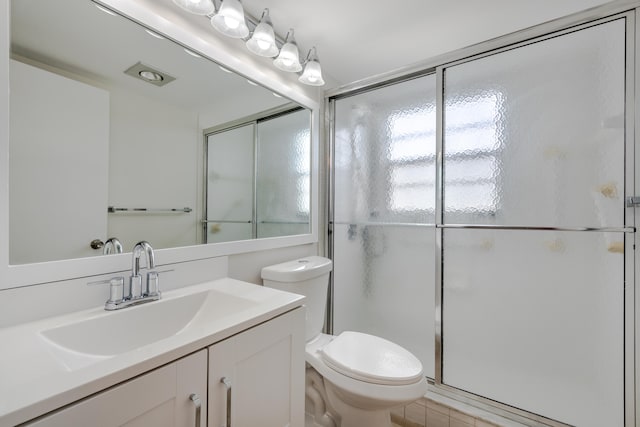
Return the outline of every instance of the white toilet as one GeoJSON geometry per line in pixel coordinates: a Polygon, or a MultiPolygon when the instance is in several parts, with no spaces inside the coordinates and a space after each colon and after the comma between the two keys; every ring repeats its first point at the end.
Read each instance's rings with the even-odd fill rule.
{"type": "Polygon", "coordinates": [[[307,412],[312,412],[315,425],[326,427],[390,427],[390,408],[410,403],[426,394],[427,386],[421,363],[413,354],[398,345],[379,337],[357,332],[344,332],[337,336],[322,334],[326,306],[329,277],[332,266],[332,260],[317,256],[316,255],[263,268],[261,273],[265,286],[300,294],[306,296],[306,343],[307,381],[306,390],[307,412]]]}

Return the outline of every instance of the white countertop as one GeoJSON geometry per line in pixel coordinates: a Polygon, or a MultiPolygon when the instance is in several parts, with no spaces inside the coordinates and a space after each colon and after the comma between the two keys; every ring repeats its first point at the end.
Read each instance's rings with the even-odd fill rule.
{"type": "Polygon", "coordinates": [[[302,305],[304,297],[228,278],[224,278],[163,293],[163,298],[159,301],[109,312],[100,307],[0,329],[0,426],[12,426],[29,420],[213,344],[226,338],[302,305]],[[139,346],[126,342],[128,335],[135,337],[141,327],[162,335],[175,326],[171,315],[166,321],[156,322],[159,307],[169,307],[153,304],[175,304],[177,300],[189,303],[181,303],[184,313],[192,309],[196,316],[183,315],[175,331],[168,332],[169,336],[139,346]],[[80,340],[79,349],[70,350],[51,342],[51,331],[63,330],[68,325],[74,325],[88,319],[86,325],[100,329],[95,335],[89,330],[88,340],[80,340]],[[152,311],[156,313],[153,326],[139,321],[152,311]],[[101,327],[113,320],[118,329],[103,334],[101,327]]]}

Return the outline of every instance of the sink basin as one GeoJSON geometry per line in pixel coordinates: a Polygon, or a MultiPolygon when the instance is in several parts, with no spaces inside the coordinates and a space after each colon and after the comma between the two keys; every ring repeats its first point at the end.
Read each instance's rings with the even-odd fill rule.
{"type": "Polygon", "coordinates": [[[70,312],[0,329],[0,341],[4,346],[0,352],[0,425],[20,425],[36,416],[55,410],[132,378],[220,342],[302,306],[305,297],[225,277],[218,279],[187,285],[164,291],[160,300],[112,311],[104,311],[102,297],[96,299],[94,308],[70,312]]]}
{"type": "Polygon", "coordinates": [[[194,324],[206,319],[202,311],[214,314],[217,319],[256,305],[253,301],[216,290],[207,291],[177,296],[109,312],[105,311],[91,317],[85,318],[57,327],[41,331],[42,336],[58,359],[62,358],[68,369],[72,369],[139,348],[180,334],[194,324]]]}

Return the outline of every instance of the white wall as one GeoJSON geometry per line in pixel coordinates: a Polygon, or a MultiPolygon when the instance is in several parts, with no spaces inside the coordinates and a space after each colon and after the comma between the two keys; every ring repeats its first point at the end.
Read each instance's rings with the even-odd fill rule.
{"type": "Polygon", "coordinates": [[[104,239],[107,227],[107,181],[109,133],[109,92],[17,61],[11,61],[10,182],[10,263],[18,264],[75,258],[94,255],[88,243],[97,238],[104,239]]]}
{"type": "Polygon", "coordinates": [[[196,244],[198,185],[199,146],[203,140],[199,131],[197,113],[152,101],[128,91],[111,89],[111,102],[109,188],[109,205],[114,207],[163,209],[188,207],[194,210],[189,213],[110,213],[108,219],[108,234],[121,240],[127,252],[140,240],[147,240],[156,249],[192,245],[196,244]]]}

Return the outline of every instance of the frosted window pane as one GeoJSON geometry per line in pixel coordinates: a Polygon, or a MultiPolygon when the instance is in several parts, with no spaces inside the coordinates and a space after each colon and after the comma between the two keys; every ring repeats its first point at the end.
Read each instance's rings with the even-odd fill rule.
{"type": "Polygon", "coordinates": [[[443,167],[444,195],[444,222],[512,225],[615,227],[623,226],[624,199],[625,28],[623,19],[615,21],[451,67],[445,69],[443,167]],[[477,187],[467,192],[468,202],[461,198],[460,167],[464,161],[470,187],[475,179],[493,184],[484,186],[485,192],[471,196],[471,191],[483,191],[477,187]],[[479,162],[490,157],[494,160],[491,167],[478,176],[479,169],[469,167],[471,162],[479,162]]]}
{"type": "Polygon", "coordinates": [[[337,100],[335,106],[335,218],[336,222],[416,222],[433,224],[435,220],[435,193],[431,187],[435,181],[436,114],[435,109],[435,76],[430,75],[337,100]]]}
{"type": "Polygon", "coordinates": [[[309,233],[310,191],[310,170],[311,162],[310,147],[310,114],[308,110],[301,110],[258,123],[257,196],[258,237],[267,237],[309,233]]]}
{"type": "Polygon", "coordinates": [[[480,230],[448,230],[443,230],[443,260],[443,383],[569,424],[584,427],[623,426],[624,255],[618,251],[624,241],[623,233],[480,230]]]}

